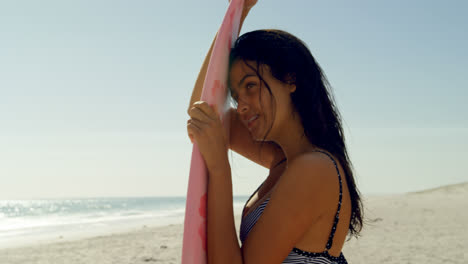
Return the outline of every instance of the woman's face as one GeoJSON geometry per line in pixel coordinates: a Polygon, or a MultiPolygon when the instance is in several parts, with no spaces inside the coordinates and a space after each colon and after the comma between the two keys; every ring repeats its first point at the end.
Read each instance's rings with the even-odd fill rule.
{"type": "Polygon", "coordinates": [[[230,85],[232,97],[238,103],[237,110],[240,118],[244,124],[249,130],[254,140],[263,140],[271,125],[272,127],[265,141],[273,139],[276,134],[277,127],[282,127],[283,120],[286,120],[288,114],[291,110],[291,105],[290,92],[287,88],[291,86],[284,83],[272,76],[268,65],[261,65],[259,72],[265,82],[267,82],[274,97],[271,96],[265,84],[261,82],[254,69],[258,68],[255,61],[246,61],[251,67],[247,65],[241,60],[236,60],[232,65],[229,74],[230,85]]]}

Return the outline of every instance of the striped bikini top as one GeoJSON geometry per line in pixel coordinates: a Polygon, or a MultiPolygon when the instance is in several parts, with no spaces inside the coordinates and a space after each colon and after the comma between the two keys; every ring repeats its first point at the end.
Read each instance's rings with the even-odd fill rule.
{"type": "MultiPolygon", "coordinates": [[[[342,182],[340,172],[334,159],[327,153],[323,151],[315,150],[325,154],[330,157],[334,164],[338,173],[339,183],[339,200],[333,226],[324,252],[312,252],[304,251],[295,247],[292,250],[282,263],[285,264],[298,264],[303,263],[316,264],[347,264],[347,261],[342,253],[337,257],[330,255],[328,251],[332,246],[334,236],[339,219],[339,213],[341,208],[342,198],[342,182]]],[[[256,223],[270,199],[269,196],[264,202],[241,219],[240,234],[240,239],[243,244],[250,231],[256,223]]],[[[251,196],[250,196],[245,204],[244,208],[252,197],[259,189],[263,184],[263,182],[251,196]]],[[[275,167],[286,160],[285,158],[275,166],[275,167]]]]}

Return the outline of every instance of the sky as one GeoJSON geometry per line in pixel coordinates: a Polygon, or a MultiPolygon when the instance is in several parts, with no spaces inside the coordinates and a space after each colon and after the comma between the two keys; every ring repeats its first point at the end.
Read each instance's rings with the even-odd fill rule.
{"type": "MultiPolygon", "coordinates": [[[[33,1],[0,1],[0,199],[17,199],[134,196],[186,196],[192,147],[186,130],[187,110],[192,90],[202,63],[228,6],[228,0],[178,1],[125,1],[89,0],[73,1],[53,0],[33,1]]],[[[467,1],[365,1],[259,0],[245,21],[240,34],[258,29],[273,28],[286,30],[303,40],[325,72],[332,87],[335,100],[342,116],[346,142],[359,190],[364,194],[401,193],[467,181],[468,175],[462,167],[468,158],[468,52],[467,1]]],[[[234,195],[250,195],[267,176],[268,170],[230,151],[234,195]]]]}

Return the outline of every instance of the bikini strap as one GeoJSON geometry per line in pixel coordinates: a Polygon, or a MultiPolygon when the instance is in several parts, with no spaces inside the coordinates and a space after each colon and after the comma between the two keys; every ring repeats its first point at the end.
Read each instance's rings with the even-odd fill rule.
{"type": "MultiPolygon", "coordinates": [[[[266,178],[262,183],[262,184],[258,186],[258,187],[250,196],[247,200],[245,204],[247,204],[256,192],[259,190],[266,180],[266,178]]],[[[278,166],[283,162],[287,160],[287,158],[284,158],[283,160],[279,162],[273,167],[271,168],[274,168],[278,166]]],[[[245,210],[245,205],[244,208],[245,210]]]]}
{"type": "Polygon", "coordinates": [[[260,188],[264,183],[263,181],[262,184],[259,185],[257,189],[253,192],[247,200],[244,206],[244,211],[245,209],[245,207],[250,200],[253,196],[260,188]]]}
{"type": "Polygon", "coordinates": [[[333,225],[328,241],[326,245],[326,249],[325,252],[329,252],[327,251],[332,247],[334,235],[336,231],[336,229],[339,219],[339,215],[341,207],[342,201],[342,181],[340,173],[337,164],[330,154],[326,152],[320,150],[316,150],[316,152],[320,152],[326,154],[333,162],[336,168],[338,174],[339,182],[339,201],[338,206],[333,225]]]}
{"type": "Polygon", "coordinates": [[[288,159],[286,158],[285,158],[279,162],[274,166],[273,165],[272,169],[275,168],[288,159]]]}

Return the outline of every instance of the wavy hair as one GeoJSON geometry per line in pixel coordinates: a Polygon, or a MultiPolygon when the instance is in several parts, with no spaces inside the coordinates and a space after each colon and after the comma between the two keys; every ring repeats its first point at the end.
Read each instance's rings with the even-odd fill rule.
{"type": "MultiPolygon", "coordinates": [[[[237,60],[242,60],[249,67],[256,72],[261,82],[265,84],[271,96],[273,95],[268,84],[262,77],[259,71],[261,65],[266,65],[270,68],[272,76],[285,83],[295,83],[296,91],[290,94],[295,111],[300,117],[304,130],[304,134],[312,144],[326,150],[339,159],[340,163],[344,169],[351,200],[351,218],[348,233],[357,237],[362,228],[363,222],[363,208],[360,193],[356,186],[353,173],[353,167],[347,152],[340,114],[333,99],[331,87],[323,71],[312,55],[305,43],[290,33],[276,29],[268,29],[249,32],[244,34],[237,39],[230,53],[229,70],[237,60]],[[247,61],[256,61],[256,68],[249,65],[247,61]]],[[[264,138],[264,140],[272,128],[271,126],[264,138]]],[[[231,96],[231,87],[228,88],[231,96]]],[[[275,100],[272,104],[276,107],[275,100]]],[[[234,105],[238,104],[234,101],[234,105]]]]}

